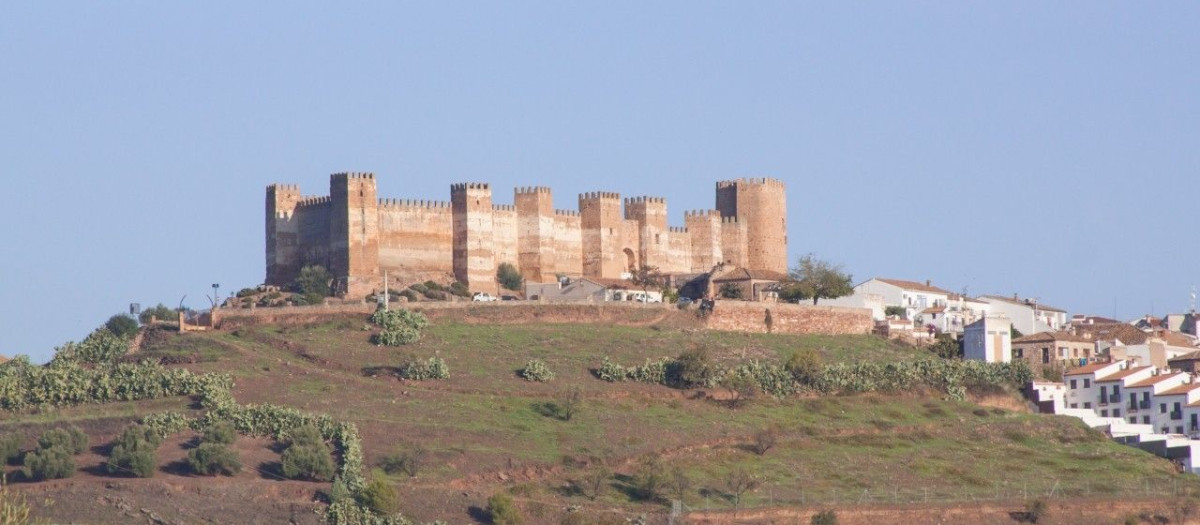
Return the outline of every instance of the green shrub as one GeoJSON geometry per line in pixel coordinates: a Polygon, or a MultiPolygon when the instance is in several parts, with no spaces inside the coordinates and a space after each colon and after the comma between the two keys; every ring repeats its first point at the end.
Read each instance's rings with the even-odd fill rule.
{"type": "Polygon", "coordinates": [[[814,383],[822,370],[822,362],[820,354],[812,350],[801,349],[792,353],[789,357],[785,365],[786,370],[796,382],[805,385],[810,385],[814,383]]]}
{"type": "Polygon", "coordinates": [[[450,285],[449,290],[451,294],[461,297],[470,297],[471,295],[470,291],[468,287],[464,282],[456,281],[450,285]]]}
{"type": "Polygon", "coordinates": [[[370,318],[371,322],[383,328],[382,332],[372,337],[373,342],[378,345],[389,346],[397,346],[414,343],[420,339],[420,331],[428,325],[428,319],[424,314],[404,309],[386,310],[380,310],[376,311],[370,318]]]}
{"type": "Polygon", "coordinates": [[[813,515],[810,521],[811,525],[838,525],[838,519],[835,511],[831,509],[820,511],[813,515]]]}
{"type": "Polygon", "coordinates": [[[309,424],[305,424],[296,427],[287,432],[287,444],[289,447],[320,446],[325,446],[325,440],[320,431],[316,426],[309,424]]]}
{"type": "Polygon", "coordinates": [[[667,487],[668,481],[666,473],[659,459],[655,456],[649,456],[641,461],[633,477],[632,484],[637,497],[644,500],[652,501],[660,498],[667,487]]]}
{"type": "Polygon", "coordinates": [[[109,331],[118,337],[123,338],[131,338],[137,333],[139,326],[138,321],[128,314],[118,314],[109,318],[104,325],[109,331]]]}
{"type": "Polygon", "coordinates": [[[230,423],[226,422],[217,422],[205,428],[201,438],[202,442],[222,444],[232,444],[236,438],[236,431],[230,423]]]}
{"type": "Polygon", "coordinates": [[[328,448],[322,443],[321,445],[292,445],[284,451],[281,459],[283,475],[290,479],[296,479],[318,481],[323,481],[331,479],[334,473],[334,466],[328,448]]]}
{"type": "Polygon", "coordinates": [[[391,474],[403,473],[411,477],[416,477],[424,464],[427,453],[426,449],[419,445],[417,445],[408,450],[386,455],[379,460],[378,464],[386,473],[391,474]]]}
{"type": "Polygon", "coordinates": [[[5,464],[11,463],[20,458],[21,452],[22,436],[15,433],[11,433],[0,437],[0,463],[5,464]]]}
{"type": "Polygon", "coordinates": [[[521,290],[523,283],[523,277],[517,268],[509,262],[499,263],[497,270],[497,280],[502,287],[509,290],[517,291],[521,290]]]}
{"type": "Polygon", "coordinates": [[[197,447],[188,452],[187,463],[195,473],[202,475],[215,475],[219,474],[232,475],[241,471],[241,463],[236,453],[225,445],[216,443],[202,443],[197,447]]]}
{"type": "Polygon", "coordinates": [[[334,477],[329,494],[330,503],[337,503],[350,500],[353,496],[345,481],[340,477],[334,477]]]}
{"type": "Polygon", "coordinates": [[[449,378],[449,370],[447,364],[439,357],[435,356],[430,358],[426,362],[411,361],[400,367],[399,376],[404,379],[417,381],[430,380],[441,380],[449,378]]]}
{"type": "Polygon", "coordinates": [[[45,448],[40,448],[25,454],[24,463],[24,472],[27,477],[34,480],[60,479],[72,476],[75,471],[75,463],[71,453],[61,445],[45,448]]]}
{"type": "Polygon", "coordinates": [[[554,378],[555,374],[550,369],[543,361],[536,359],[530,359],[518,373],[520,377],[528,381],[543,382],[547,382],[554,378]]]}
{"type": "Polygon", "coordinates": [[[292,284],[292,290],[297,293],[304,295],[314,295],[322,298],[330,295],[333,276],[327,269],[319,265],[311,265],[302,267],[299,274],[292,284]]]}
{"type": "Polygon", "coordinates": [[[155,452],[162,439],[152,430],[144,425],[132,425],[124,430],[121,435],[114,443],[108,459],[105,464],[106,471],[111,474],[130,474],[137,477],[152,477],[157,463],[155,452]]]}
{"type": "Polygon", "coordinates": [[[361,492],[359,498],[359,503],[365,507],[376,513],[386,515],[396,513],[399,507],[398,498],[394,489],[390,484],[383,480],[376,479],[370,482],[361,492]]]}
{"type": "Polygon", "coordinates": [[[717,373],[706,349],[702,347],[687,349],[673,361],[666,366],[666,384],[680,388],[690,388],[706,386],[717,373]]]}
{"type": "Polygon", "coordinates": [[[486,510],[490,521],[495,525],[519,525],[523,523],[523,518],[520,511],[516,506],[512,498],[508,494],[502,493],[496,493],[488,499],[486,510]]]}
{"type": "Polygon", "coordinates": [[[71,364],[85,363],[90,364],[110,364],[114,363],[127,354],[130,343],[130,338],[118,336],[106,327],[101,327],[91,333],[80,343],[69,342],[55,349],[55,354],[50,363],[50,367],[61,368],[71,364]]]}
{"type": "Polygon", "coordinates": [[[44,432],[38,441],[38,448],[45,449],[51,448],[57,446],[62,447],[66,451],[72,454],[78,454],[83,452],[87,449],[88,443],[88,437],[82,430],[75,426],[64,428],[55,428],[44,432]]]}

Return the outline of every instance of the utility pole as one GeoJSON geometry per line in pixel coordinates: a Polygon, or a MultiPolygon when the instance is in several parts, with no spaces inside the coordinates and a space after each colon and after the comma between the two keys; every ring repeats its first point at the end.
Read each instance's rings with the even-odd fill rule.
{"type": "Polygon", "coordinates": [[[383,302],[385,311],[389,311],[390,295],[388,284],[388,274],[386,268],[384,271],[384,289],[383,302]]]}

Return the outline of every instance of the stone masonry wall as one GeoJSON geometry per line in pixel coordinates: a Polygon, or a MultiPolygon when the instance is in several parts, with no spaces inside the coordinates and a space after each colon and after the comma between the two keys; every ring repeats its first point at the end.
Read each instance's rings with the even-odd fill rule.
{"type": "Polygon", "coordinates": [[[729,301],[718,301],[707,319],[706,326],[712,330],[767,333],[766,312],[771,311],[772,332],[777,333],[841,335],[839,334],[869,334],[874,326],[870,309],[776,303],[729,301]]]}

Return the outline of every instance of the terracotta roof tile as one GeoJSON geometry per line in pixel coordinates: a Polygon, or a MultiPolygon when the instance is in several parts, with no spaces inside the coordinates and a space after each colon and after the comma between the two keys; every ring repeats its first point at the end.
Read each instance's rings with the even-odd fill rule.
{"type": "Polygon", "coordinates": [[[1200,360],[1200,350],[1193,352],[1176,357],[1168,360],[1168,363],[1179,361],[1189,361],[1200,360]]]}
{"type": "Polygon", "coordinates": [[[1126,386],[1127,388],[1142,387],[1147,387],[1172,379],[1176,379],[1182,375],[1187,375],[1178,373],[1173,374],[1169,373],[1163,373],[1126,386]]]}
{"type": "Polygon", "coordinates": [[[1179,395],[1186,394],[1192,391],[1200,388],[1200,383],[1188,383],[1167,390],[1156,395],[1160,396],[1165,395],[1179,395]]]}
{"type": "Polygon", "coordinates": [[[1072,369],[1064,373],[1063,376],[1078,375],[1084,375],[1094,373],[1099,370],[1112,365],[1112,363],[1094,363],[1072,369]]]}
{"type": "Polygon", "coordinates": [[[1110,341],[1119,340],[1125,344],[1143,344],[1148,339],[1149,335],[1137,328],[1126,323],[1116,323],[1113,324],[1079,325],[1075,328],[1083,335],[1091,335],[1093,340],[1100,341],[1110,341]]]}
{"type": "Polygon", "coordinates": [[[1123,380],[1123,379],[1139,372],[1151,369],[1153,367],[1147,366],[1140,367],[1133,367],[1115,372],[1097,379],[1096,382],[1111,382],[1123,380]]]}
{"type": "Polygon", "coordinates": [[[877,277],[875,280],[896,286],[904,289],[936,293],[950,295],[952,292],[930,285],[914,281],[880,278],[877,277]]]}

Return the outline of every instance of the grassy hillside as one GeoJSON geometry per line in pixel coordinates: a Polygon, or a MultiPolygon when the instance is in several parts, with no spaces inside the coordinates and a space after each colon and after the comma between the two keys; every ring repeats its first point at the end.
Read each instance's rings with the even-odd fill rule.
{"type": "MultiPolygon", "coordinates": [[[[938,393],[833,397],[760,398],[736,410],[720,399],[722,391],[684,391],[648,384],[602,382],[589,372],[604,356],[629,365],[703,346],[719,361],[778,360],[801,348],[819,351],[825,362],[930,359],[929,354],[869,336],[834,337],[720,333],[666,328],[583,325],[485,325],[442,322],[427,329],[421,342],[397,349],[371,345],[372,329],[363,318],[350,318],[305,326],[251,326],[232,331],[194,334],[158,333],[147,338],[142,354],[177,362],[195,371],[229,372],[235,378],[234,396],[242,403],[272,402],[328,414],[357,423],[362,433],[369,466],[390,454],[424,449],[426,458],[416,477],[375,471],[398,486],[404,511],[418,519],[463,522],[496,490],[512,491],[533,522],[557,523],[565,506],[622,513],[662,513],[666,503],[635,498],[634,477],[647,458],[657,458],[662,473],[677,469],[693,481],[684,501],[693,508],[727,508],[732,505],[731,474],[743,470],[761,483],[741,500],[742,506],[969,501],[994,498],[1021,499],[1037,494],[1073,497],[1127,498],[1130,488],[1151,485],[1200,488],[1196,476],[1178,476],[1169,462],[1112,442],[1073,419],[1028,414],[1011,394],[995,394],[984,404],[944,401],[938,393]],[[402,363],[435,355],[444,359],[452,372],[448,381],[399,381],[392,373],[402,363]],[[531,357],[545,361],[557,376],[548,383],[529,383],[515,373],[531,357]],[[582,409],[568,422],[556,417],[553,407],[574,387],[583,393],[582,409]],[[594,501],[582,481],[602,463],[615,473],[594,501]],[[751,449],[755,435],[776,427],[778,443],[761,455],[751,449]]],[[[150,403],[123,403],[18,415],[0,423],[5,428],[35,429],[51,420],[122,421],[165,408],[187,407],[186,400],[161,400],[150,403]]],[[[146,482],[168,480],[169,472],[146,482]]],[[[116,431],[97,424],[100,433],[116,431]]]]}

